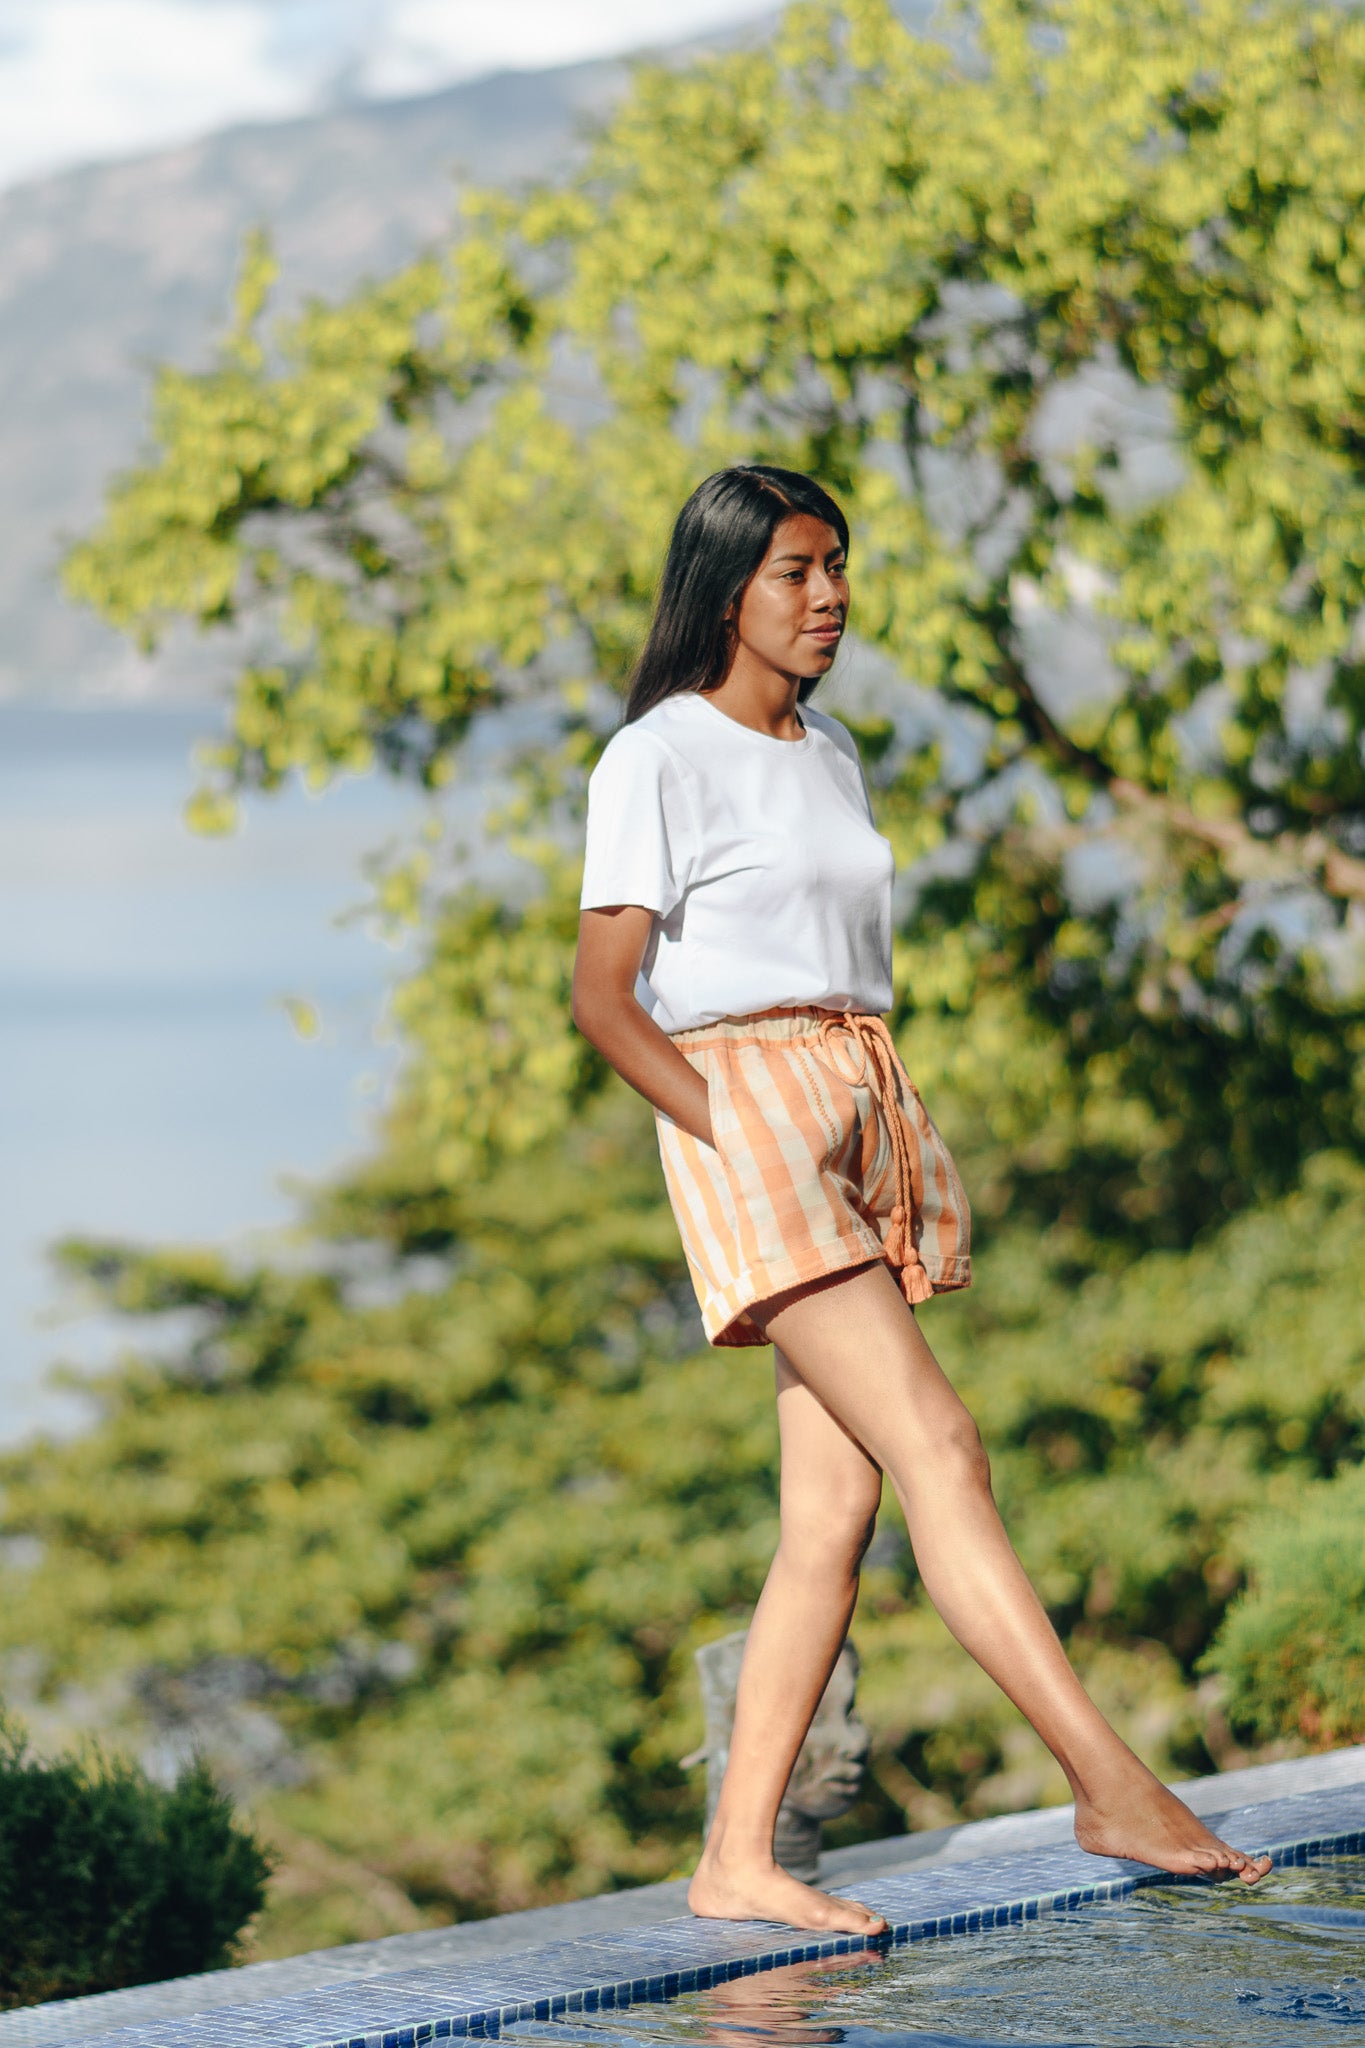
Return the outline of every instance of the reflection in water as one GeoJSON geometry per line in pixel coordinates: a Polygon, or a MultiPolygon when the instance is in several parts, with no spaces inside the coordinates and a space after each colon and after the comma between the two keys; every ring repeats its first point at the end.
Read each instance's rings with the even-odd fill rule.
{"type": "Polygon", "coordinates": [[[836,1995],[839,1972],[882,1967],[883,1956],[871,1949],[852,1955],[796,1964],[786,1968],[730,1980],[698,1996],[702,2026],[695,2038],[725,2048],[753,2048],[756,2041],[779,2042],[792,2048],[809,2043],[836,2043],[845,2040],[844,2029],[825,2018],[836,1995]]]}
{"type": "Polygon", "coordinates": [[[1276,1872],[1253,1901],[1241,1886],[1158,1886],[1126,1899],[984,1933],[811,1962],[750,1976],[674,2000],[507,2030],[511,2040],[597,2048],[689,2048],[695,2043],[721,2048],[795,2048],[836,2041],[850,2048],[910,2048],[1216,2048],[1340,2048],[1343,2035],[1365,2035],[1365,1858],[1343,1858],[1314,1867],[1276,1872]]]}

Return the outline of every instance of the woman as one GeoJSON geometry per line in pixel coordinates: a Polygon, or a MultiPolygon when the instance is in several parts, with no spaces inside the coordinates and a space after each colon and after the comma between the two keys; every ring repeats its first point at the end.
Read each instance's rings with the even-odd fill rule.
{"type": "Polygon", "coordinates": [[[849,616],[848,525],[830,496],[800,474],[759,465],[726,469],[703,483],[680,513],[622,727],[593,772],[573,1012],[578,1027],[655,1110],[667,1183],[711,1343],[774,1346],[781,1459],[780,1542],[748,1635],[726,1778],[689,1898],[694,1913],[876,1935],[879,1916],[801,1884],[773,1862],[773,1829],[784,1787],[846,1634],[886,1472],[902,1505],[923,1584],[948,1627],[1026,1716],[1062,1766],[1076,1798],[1076,1838],[1084,1849],[1185,1872],[1258,1880],[1270,1866],[1222,1843],[1138,1761],[1086,1696],[1004,1532],[978,1431],[916,1326],[914,1303],[970,1281],[967,1205],[947,1151],[901,1066],[880,1013],[890,1006],[892,850],[875,829],[855,745],[844,727],[805,704],[833,663],[849,616]]]}

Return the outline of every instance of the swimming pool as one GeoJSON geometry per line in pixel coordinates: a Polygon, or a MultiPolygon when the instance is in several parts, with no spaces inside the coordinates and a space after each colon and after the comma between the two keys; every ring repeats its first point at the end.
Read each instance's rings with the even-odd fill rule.
{"type": "Polygon", "coordinates": [[[871,1959],[851,1937],[687,1917],[683,1881],[165,1983],[0,2014],[0,2048],[421,2048],[461,2037],[511,2035],[511,2048],[685,2048],[704,2040],[728,2048],[797,2048],[836,2040],[860,2048],[903,2042],[1115,2048],[1192,2048],[1207,2040],[1259,2048],[1313,2048],[1365,2023],[1359,1920],[1365,1920],[1365,1745],[1333,1754],[1265,1765],[1180,1787],[1193,1809],[1246,1849],[1273,1851],[1276,1869],[1260,1888],[1178,1886],[1146,1866],[1084,1855],[1073,1843],[1068,1809],[1010,1816],[835,1852],[822,1864],[822,1882],[850,1891],[884,1914],[896,1937],[887,1955],[871,1959]]]}
{"type": "Polygon", "coordinates": [[[1158,1886],[1119,1900],[1000,1927],[964,1940],[924,1940],[883,1955],[820,1960],[735,1980],[658,2005],[506,2028],[502,2038],[519,2048],[806,2048],[806,2044],[845,2043],[850,2048],[888,2048],[895,2043],[1014,2048],[1014,2044],[1084,2044],[1084,2048],[1273,2048],[1336,2048],[1344,2030],[1365,2032],[1365,1857],[1351,1857],[1275,1873],[1259,1888],[1158,1886]]]}

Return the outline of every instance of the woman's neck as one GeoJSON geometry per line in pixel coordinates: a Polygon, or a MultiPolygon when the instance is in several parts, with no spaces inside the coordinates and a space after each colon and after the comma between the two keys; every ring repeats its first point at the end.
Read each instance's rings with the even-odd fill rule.
{"type": "Polygon", "coordinates": [[[799,715],[799,692],[801,677],[784,675],[765,664],[755,663],[742,646],[723,683],[705,693],[710,701],[738,723],[776,739],[799,740],[805,735],[799,715]]]}

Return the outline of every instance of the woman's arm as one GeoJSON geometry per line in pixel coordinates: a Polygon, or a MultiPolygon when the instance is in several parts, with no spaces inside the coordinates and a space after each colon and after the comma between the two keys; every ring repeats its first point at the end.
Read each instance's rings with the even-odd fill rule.
{"type": "Polygon", "coordinates": [[[573,983],[572,1014],[575,1025],[626,1082],[683,1129],[709,1145],[713,1143],[706,1082],[637,1001],[634,992],[654,914],[641,906],[621,905],[582,912],[573,983]]]}

